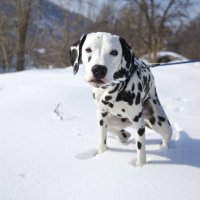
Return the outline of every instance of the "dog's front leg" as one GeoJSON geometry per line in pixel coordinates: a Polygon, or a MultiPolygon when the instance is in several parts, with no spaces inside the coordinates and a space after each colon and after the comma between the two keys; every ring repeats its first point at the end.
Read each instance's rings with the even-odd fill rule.
{"type": "Polygon", "coordinates": [[[145,164],[146,163],[146,159],[145,144],[145,126],[143,118],[140,118],[138,122],[133,121],[133,126],[136,128],[137,132],[135,138],[136,145],[137,151],[136,165],[139,166],[141,166],[145,164]]]}
{"type": "Polygon", "coordinates": [[[99,143],[98,152],[99,154],[102,153],[107,150],[106,140],[107,138],[107,112],[103,112],[102,110],[97,110],[98,127],[99,131],[98,129],[99,133],[99,143]]]}

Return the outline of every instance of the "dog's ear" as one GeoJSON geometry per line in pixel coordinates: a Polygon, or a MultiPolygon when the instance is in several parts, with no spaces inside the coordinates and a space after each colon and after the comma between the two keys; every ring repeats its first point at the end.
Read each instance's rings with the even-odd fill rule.
{"type": "Polygon", "coordinates": [[[129,45],[124,38],[120,37],[119,36],[119,40],[122,48],[122,56],[121,65],[119,69],[114,73],[114,77],[115,81],[116,79],[120,80],[119,79],[123,80],[127,78],[130,72],[130,69],[133,63],[135,55],[134,54],[131,47],[129,45]]]}
{"type": "Polygon", "coordinates": [[[80,39],[81,40],[79,40],[70,47],[70,61],[73,67],[74,76],[78,71],[80,62],[81,62],[82,52],[82,47],[86,38],[87,35],[83,35],[80,39]]]}
{"type": "Polygon", "coordinates": [[[129,45],[124,38],[120,37],[119,39],[122,47],[122,54],[124,58],[124,59],[126,62],[126,68],[129,69],[130,69],[131,66],[134,58],[135,56],[133,52],[131,47],[129,45]]]}

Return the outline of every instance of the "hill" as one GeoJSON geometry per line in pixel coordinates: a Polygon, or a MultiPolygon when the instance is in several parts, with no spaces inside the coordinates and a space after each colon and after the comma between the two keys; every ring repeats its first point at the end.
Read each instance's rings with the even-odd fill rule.
{"type": "MultiPolygon", "coordinates": [[[[86,30],[92,23],[92,21],[80,14],[75,13],[68,10],[47,0],[35,0],[32,6],[31,16],[29,22],[27,37],[26,42],[26,66],[43,66],[48,67],[49,65],[56,66],[64,66],[68,65],[68,48],[72,42],[77,40],[86,30]],[[40,53],[37,49],[45,49],[45,53],[40,53]]],[[[16,58],[16,43],[17,39],[16,30],[18,25],[18,21],[16,7],[17,3],[12,0],[7,1],[0,1],[0,27],[1,31],[0,38],[3,42],[7,57],[10,67],[15,66],[16,58]]],[[[0,54],[0,67],[5,65],[4,62],[2,52],[2,47],[1,45],[0,54]]]]}

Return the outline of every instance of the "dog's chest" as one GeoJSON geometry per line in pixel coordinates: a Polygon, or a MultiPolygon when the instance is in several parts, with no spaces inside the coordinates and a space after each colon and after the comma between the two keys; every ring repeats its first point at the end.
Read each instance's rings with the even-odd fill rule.
{"type": "Polygon", "coordinates": [[[93,97],[96,104],[97,108],[103,111],[104,112],[108,112],[113,115],[119,117],[123,117],[121,118],[127,117],[128,112],[126,111],[129,110],[130,112],[130,105],[126,104],[128,103],[123,101],[118,101],[117,99],[119,94],[117,92],[110,94],[109,91],[105,90],[100,90],[96,91],[93,91],[93,97]]]}

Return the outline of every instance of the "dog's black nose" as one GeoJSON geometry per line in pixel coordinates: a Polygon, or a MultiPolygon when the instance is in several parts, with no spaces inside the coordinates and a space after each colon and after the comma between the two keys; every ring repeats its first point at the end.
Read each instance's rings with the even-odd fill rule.
{"type": "Polygon", "coordinates": [[[101,65],[94,65],[91,70],[93,74],[94,78],[99,79],[99,80],[105,77],[107,72],[107,68],[105,66],[101,65]]]}

